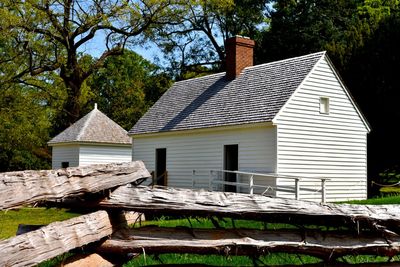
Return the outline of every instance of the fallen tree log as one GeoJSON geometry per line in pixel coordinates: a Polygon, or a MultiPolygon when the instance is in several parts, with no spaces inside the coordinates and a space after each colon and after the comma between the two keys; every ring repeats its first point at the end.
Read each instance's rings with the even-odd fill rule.
{"type": "Polygon", "coordinates": [[[26,233],[15,237],[0,241],[0,266],[32,266],[62,254],[70,250],[99,240],[112,234],[113,230],[108,214],[104,210],[89,214],[77,217],[61,222],[52,223],[37,230],[26,233]]]}
{"type": "Polygon", "coordinates": [[[136,161],[134,162],[97,165],[93,165],[82,167],[74,167],[56,170],[30,171],[24,171],[0,173],[0,210],[20,207],[29,204],[45,200],[55,200],[78,195],[84,193],[93,193],[134,182],[145,177],[150,177],[150,174],[145,167],[143,161],[136,161]]]}
{"type": "Polygon", "coordinates": [[[305,225],[305,224],[335,226],[344,226],[351,227],[357,232],[364,228],[380,230],[389,230],[400,234],[400,205],[377,205],[322,204],[313,202],[266,197],[259,195],[255,195],[221,192],[212,192],[201,190],[196,190],[160,187],[135,187],[127,185],[119,187],[110,194],[109,198],[101,200],[98,204],[101,208],[123,209],[152,214],[199,216],[214,216],[260,220],[268,222],[274,222],[305,225]]]}
{"type": "Polygon", "coordinates": [[[169,253],[184,253],[255,256],[265,255],[272,252],[280,252],[311,255],[322,259],[326,262],[333,261],[339,257],[346,255],[353,255],[370,254],[391,257],[400,253],[400,236],[393,236],[389,239],[364,234],[356,235],[346,232],[324,232],[316,230],[299,231],[289,230],[274,230],[266,231],[247,229],[203,229],[181,228],[142,227],[119,231],[114,234],[112,238],[105,241],[98,248],[99,252],[124,254],[145,252],[150,254],[169,253]]]}

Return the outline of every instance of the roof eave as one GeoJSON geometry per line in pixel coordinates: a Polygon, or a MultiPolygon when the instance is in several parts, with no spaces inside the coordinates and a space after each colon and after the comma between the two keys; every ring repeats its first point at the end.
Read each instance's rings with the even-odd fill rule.
{"type": "Polygon", "coordinates": [[[224,130],[231,130],[247,128],[260,127],[266,127],[273,126],[273,125],[272,121],[266,121],[262,122],[258,122],[246,123],[230,125],[226,125],[207,127],[198,128],[186,129],[181,129],[157,132],[137,133],[130,133],[129,136],[133,138],[144,137],[156,136],[168,134],[192,133],[205,132],[217,131],[224,130]]]}
{"type": "Polygon", "coordinates": [[[52,147],[57,146],[76,145],[94,145],[111,146],[130,146],[133,144],[131,143],[122,143],[104,142],[98,142],[80,141],[66,141],[64,142],[48,142],[47,144],[52,147]]]}

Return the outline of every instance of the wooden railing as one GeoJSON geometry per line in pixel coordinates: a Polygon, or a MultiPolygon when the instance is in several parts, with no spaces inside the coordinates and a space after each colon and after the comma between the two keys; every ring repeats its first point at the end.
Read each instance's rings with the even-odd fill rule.
{"type": "Polygon", "coordinates": [[[278,192],[293,193],[296,200],[300,200],[301,191],[314,193],[320,193],[322,203],[326,203],[326,183],[329,179],[325,178],[311,177],[300,177],[287,175],[277,174],[269,174],[249,172],[240,171],[218,170],[210,170],[209,181],[209,190],[212,191],[214,190],[214,185],[220,185],[227,186],[225,185],[235,186],[239,188],[247,188],[249,194],[253,194],[255,189],[261,189],[264,191],[260,194],[264,194],[271,190],[278,192]],[[254,177],[261,177],[272,180],[280,179],[284,179],[293,181],[293,186],[279,185],[273,186],[254,184],[254,177]],[[320,188],[318,189],[301,186],[301,182],[307,180],[320,181],[320,188]],[[224,175],[229,173],[236,174],[236,178],[237,182],[224,181],[224,175]],[[239,179],[242,176],[248,177],[248,182],[240,182],[239,179]]]}

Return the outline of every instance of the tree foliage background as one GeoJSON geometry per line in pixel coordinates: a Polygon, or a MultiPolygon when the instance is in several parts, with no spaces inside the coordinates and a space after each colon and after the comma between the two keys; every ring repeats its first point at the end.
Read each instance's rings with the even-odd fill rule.
{"type": "Polygon", "coordinates": [[[256,40],[255,63],[263,63],[318,51],[326,50],[358,104],[373,128],[368,142],[369,177],[376,180],[380,172],[400,170],[400,142],[396,123],[400,120],[400,111],[397,103],[400,96],[400,48],[400,0],[237,0],[192,0],[188,1],[158,0],[92,0],[88,1],[68,0],[35,0],[17,1],[5,0],[0,3],[0,80],[1,84],[0,115],[0,171],[6,170],[48,167],[49,153],[45,144],[49,139],[92,109],[95,102],[99,103],[100,109],[128,130],[171,84],[170,76],[177,80],[224,70],[225,54],[224,42],[227,38],[238,34],[248,36],[256,40]],[[163,67],[159,67],[128,50],[140,46],[147,47],[150,42],[160,48],[163,67]],[[99,41],[106,47],[99,56],[88,55],[83,48],[96,36],[102,36],[99,41]]]}

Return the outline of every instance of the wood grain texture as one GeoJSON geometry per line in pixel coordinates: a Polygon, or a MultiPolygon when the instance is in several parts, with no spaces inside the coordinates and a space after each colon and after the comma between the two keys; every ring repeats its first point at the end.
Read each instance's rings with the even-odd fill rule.
{"type": "Polygon", "coordinates": [[[85,166],[86,167],[74,167],[56,170],[30,171],[24,171],[0,173],[0,210],[20,207],[28,204],[46,200],[55,200],[90,192],[95,193],[107,189],[134,182],[140,178],[151,177],[142,161],[135,161],[135,162],[85,166]]]}
{"type": "Polygon", "coordinates": [[[185,215],[194,216],[208,216],[212,215],[236,218],[261,220],[269,222],[277,222],[298,224],[302,225],[307,224],[342,226],[354,227],[357,232],[364,227],[379,230],[385,228],[400,234],[400,205],[381,205],[377,206],[369,205],[331,204],[323,204],[312,202],[266,197],[259,195],[255,195],[221,192],[212,192],[201,190],[195,190],[159,187],[135,187],[127,185],[120,187],[113,191],[109,198],[103,200],[98,204],[103,208],[117,208],[155,214],[185,215]]]}
{"type": "Polygon", "coordinates": [[[400,253],[400,236],[393,236],[388,239],[369,235],[358,235],[347,232],[324,232],[316,230],[299,231],[295,230],[276,230],[266,231],[246,229],[207,229],[144,227],[118,232],[110,239],[103,242],[99,249],[104,252],[121,253],[142,253],[143,249],[148,253],[186,253],[209,254],[238,255],[263,255],[272,252],[298,253],[312,255],[327,261],[331,261],[343,255],[356,254],[371,254],[383,256],[393,256],[400,253]]]}
{"type": "Polygon", "coordinates": [[[70,250],[99,240],[112,234],[113,229],[107,212],[103,211],[97,211],[97,212],[77,217],[61,222],[55,222],[48,225],[37,230],[26,233],[6,240],[0,241],[0,266],[33,266],[43,261],[60,255],[70,250]]]}

